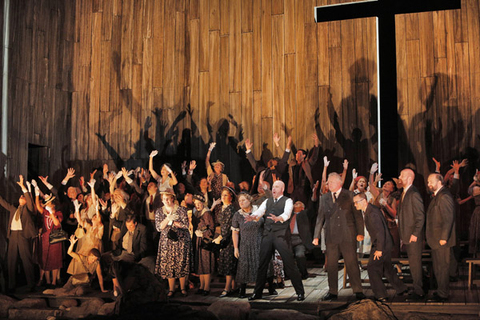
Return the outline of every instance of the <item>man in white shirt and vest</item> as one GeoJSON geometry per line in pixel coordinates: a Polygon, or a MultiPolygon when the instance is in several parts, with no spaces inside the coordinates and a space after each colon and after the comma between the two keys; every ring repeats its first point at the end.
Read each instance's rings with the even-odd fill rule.
{"type": "Polygon", "coordinates": [[[266,214],[268,215],[265,220],[264,228],[260,250],[260,261],[257,276],[254,294],[249,299],[250,301],[254,300],[261,299],[267,276],[267,270],[273,254],[276,249],[282,258],[285,272],[290,278],[297,295],[297,300],[302,302],[305,298],[305,293],[300,273],[294,261],[293,254],[288,242],[290,230],[288,221],[293,211],[293,201],[289,198],[283,196],[285,186],[283,182],[279,180],[274,182],[272,189],[272,197],[265,200],[255,212],[251,215],[246,217],[246,221],[251,221],[259,218],[266,214]]]}

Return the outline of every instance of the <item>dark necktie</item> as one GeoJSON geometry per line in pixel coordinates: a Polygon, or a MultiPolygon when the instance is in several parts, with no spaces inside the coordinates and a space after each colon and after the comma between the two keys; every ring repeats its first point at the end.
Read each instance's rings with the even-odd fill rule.
{"type": "Polygon", "coordinates": [[[149,205],[149,211],[152,212],[153,212],[153,204],[154,200],[153,195],[151,195],[149,205]]]}

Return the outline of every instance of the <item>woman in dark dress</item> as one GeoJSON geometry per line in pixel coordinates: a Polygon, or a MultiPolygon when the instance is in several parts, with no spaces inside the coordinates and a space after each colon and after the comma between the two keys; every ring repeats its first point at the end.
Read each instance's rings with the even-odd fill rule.
{"type": "Polygon", "coordinates": [[[235,287],[234,276],[236,273],[236,259],[234,256],[234,248],[231,236],[232,235],[231,230],[233,216],[236,211],[233,202],[235,195],[234,190],[229,187],[224,187],[221,196],[222,206],[219,214],[217,223],[220,223],[220,234],[215,236],[217,237],[212,241],[224,248],[220,250],[218,261],[218,274],[226,276],[226,281],[224,290],[220,296],[221,297],[229,296],[235,293],[234,288],[235,287]]]}
{"type": "Polygon", "coordinates": [[[238,197],[238,201],[240,208],[234,215],[232,223],[232,234],[234,249],[234,255],[238,260],[238,266],[235,280],[240,286],[239,298],[246,298],[246,287],[247,283],[254,283],[256,280],[259,263],[259,257],[261,240],[263,228],[263,217],[256,221],[252,221],[246,222],[245,216],[251,215],[252,211],[257,210],[257,206],[252,206],[252,196],[246,193],[240,193],[238,197]]]}
{"type": "Polygon", "coordinates": [[[196,293],[206,296],[210,293],[210,287],[211,275],[214,271],[215,267],[215,257],[213,252],[206,250],[201,247],[201,244],[204,238],[213,238],[215,228],[213,218],[211,213],[206,207],[205,198],[201,195],[194,195],[195,212],[194,214],[198,220],[198,225],[195,234],[197,239],[196,241],[195,264],[195,273],[199,275],[200,282],[200,286],[196,293]]]}

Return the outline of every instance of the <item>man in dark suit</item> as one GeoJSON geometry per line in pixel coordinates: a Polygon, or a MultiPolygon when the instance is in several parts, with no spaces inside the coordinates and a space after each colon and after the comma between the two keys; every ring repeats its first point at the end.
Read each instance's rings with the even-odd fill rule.
{"type": "Polygon", "coordinates": [[[146,227],[144,225],[137,223],[137,216],[133,214],[126,216],[125,222],[122,227],[120,233],[119,243],[119,247],[114,252],[115,260],[120,260],[130,262],[139,262],[143,258],[147,256],[148,251],[146,227]]]}
{"type": "Polygon", "coordinates": [[[408,300],[415,301],[421,300],[424,296],[422,276],[422,265],[421,263],[425,217],[424,210],[424,204],[421,196],[417,189],[413,184],[415,177],[413,170],[407,168],[401,171],[399,179],[403,187],[403,191],[401,197],[398,209],[399,229],[399,235],[406,249],[410,265],[410,269],[413,280],[413,287],[414,291],[409,295],[408,300]]]}
{"type": "Polygon", "coordinates": [[[34,210],[32,195],[27,189],[24,184],[24,177],[20,175],[18,184],[21,188],[23,192],[19,199],[19,206],[16,207],[9,203],[0,196],[0,205],[9,211],[9,218],[7,227],[8,247],[8,263],[7,261],[9,284],[9,291],[12,292],[15,290],[16,282],[16,271],[18,256],[19,254],[22,262],[28,286],[31,290],[34,286],[34,270],[32,256],[32,244],[31,240],[38,234],[33,220],[34,210]]]}
{"type": "Polygon", "coordinates": [[[391,250],[393,246],[393,239],[389,231],[386,220],[378,207],[368,203],[365,193],[360,193],[354,196],[353,200],[356,208],[364,213],[366,228],[370,235],[372,244],[368,263],[367,267],[370,283],[376,299],[382,302],[387,301],[387,291],[381,277],[385,276],[388,281],[400,295],[407,291],[407,287],[399,278],[393,268],[391,261],[391,250]]]}
{"type": "MultiPolygon", "coordinates": [[[[313,133],[312,138],[314,142],[314,146],[309,157],[307,150],[299,149],[298,150],[295,156],[295,164],[291,166],[291,172],[288,187],[288,191],[293,201],[301,201],[306,204],[311,196],[311,191],[314,184],[312,173],[312,169],[315,165],[318,159],[319,147],[319,140],[317,135],[313,133]]],[[[287,145],[287,150],[290,151],[292,143],[290,136],[287,145]]]]}
{"type": "Polygon", "coordinates": [[[357,299],[365,299],[361,285],[360,273],[356,251],[356,241],[362,241],[364,238],[364,226],[362,214],[354,207],[353,200],[353,193],[347,190],[342,188],[342,179],[340,175],[336,173],[330,173],[327,181],[330,192],[329,192],[320,197],[318,215],[314,235],[313,245],[317,245],[320,237],[323,226],[325,225],[325,236],[327,265],[329,292],[323,298],[323,300],[335,300],[338,295],[338,262],[340,254],[343,256],[346,268],[352,287],[357,299]]]}
{"type": "Polygon", "coordinates": [[[433,198],[428,207],[426,217],[426,239],[428,244],[432,250],[432,261],[434,272],[437,282],[437,291],[434,295],[433,301],[442,302],[448,300],[449,290],[449,276],[450,254],[450,248],[456,244],[455,219],[455,206],[453,198],[449,190],[444,185],[444,180],[442,175],[435,173],[428,176],[428,190],[433,193],[433,198]]]}
{"type": "Polygon", "coordinates": [[[292,216],[290,220],[291,242],[292,247],[297,266],[303,279],[308,279],[308,273],[306,265],[306,258],[305,254],[307,250],[312,250],[314,247],[312,243],[312,236],[310,226],[310,216],[315,214],[313,203],[310,205],[309,209],[305,210],[305,206],[301,201],[295,202],[292,216]]]}
{"type": "MultiPolygon", "coordinates": [[[[263,171],[263,180],[267,182],[271,185],[277,180],[281,179],[287,167],[288,159],[291,153],[289,149],[285,150],[283,155],[281,159],[273,158],[269,160],[266,167],[255,160],[253,153],[251,151],[253,144],[249,139],[245,139],[246,156],[250,164],[255,171],[257,175],[255,181],[258,186],[259,176],[263,171]]],[[[279,147],[280,137],[278,133],[275,133],[273,138],[276,146],[279,147]]],[[[289,140],[291,145],[291,137],[288,137],[288,142],[289,140]]],[[[256,190],[255,185],[253,189],[256,190]]]]}
{"type": "Polygon", "coordinates": [[[255,288],[254,293],[248,300],[261,299],[263,290],[267,279],[267,271],[274,252],[277,250],[282,258],[285,272],[289,276],[297,294],[297,300],[302,302],[305,298],[304,289],[300,273],[297,268],[294,261],[292,252],[288,242],[290,230],[288,221],[292,213],[293,207],[293,203],[291,199],[283,196],[285,186],[283,182],[279,180],[274,182],[272,189],[273,196],[264,201],[256,211],[249,216],[244,217],[246,221],[252,221],[263,216],[266,212],[268,216],[265,220],[264,229],[260,249],[260,259],[255,288]]]}

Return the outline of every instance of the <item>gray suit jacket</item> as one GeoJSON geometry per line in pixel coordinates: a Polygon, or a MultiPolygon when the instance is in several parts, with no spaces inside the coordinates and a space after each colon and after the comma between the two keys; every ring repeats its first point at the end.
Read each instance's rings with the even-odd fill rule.
{"type": "Polygon", "coordinates": [[[325,238],[326,244],[330,243],[339,244],[346,240],[349,241],[356,241],[356,235],[364,235],[364,223],[362,213],[354,208],[353,197],[353,192],[345,189],[342,189],[335,203],[333,203],[332,193],[329,192],[321,196],[319,200],[319,206],[317,220],[314,234],[314,238],[320,238],[322,228],[325,223],[325,238]]]}
{"type": "Polygon", "coordinates": [[[453,247],[456,243],[455,218],[455,206],[453,198],[450,192],[446,187],[442,187],[431,201],[427,210],[426,223],[426,239],[428,244],[432,249],[436,249],[440,248],[439,240],[446,240],[447,242],[446,247],[453,247]]]}
{"type": "Polygon", "coordinates": [[[399,228],[400,239],[406,244],[410,244],[410,238],[412,234],[417,237],[421,242],[423,239],[424,227],[425,221],[424,204],[420,194],[415,186],[412,185],[407,191],[404,197],[400,202],[398,210],[399,228]]]}

